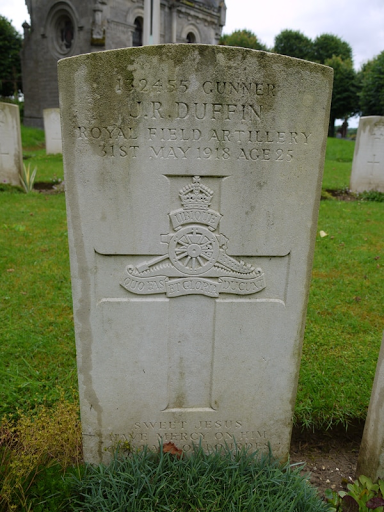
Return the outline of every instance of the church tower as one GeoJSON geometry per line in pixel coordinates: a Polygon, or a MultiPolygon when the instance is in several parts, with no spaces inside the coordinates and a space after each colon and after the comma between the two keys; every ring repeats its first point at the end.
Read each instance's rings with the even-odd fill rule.
{"type": "MultiPolygon", "coordinates": [[[[62,58],[90,52],[143,45],[145,25],[144,0],[25,0],[31,19],[31,25],[24,23],[24,43],[22,53],[23,90],[25,102],[24,111],[24,125],[43,128],[43,109],[58,107],[57,61],[62,58]]],[[[225,20],[226,9],[224,0],[160,0],[160,44],[173,43],[191,43],[214,44],[218,43],[225,20]]]]}

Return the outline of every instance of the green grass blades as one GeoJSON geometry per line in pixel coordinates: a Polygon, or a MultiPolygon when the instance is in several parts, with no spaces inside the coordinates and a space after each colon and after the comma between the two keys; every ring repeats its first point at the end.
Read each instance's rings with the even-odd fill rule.
{"type": "Polygon", "coordinates": [[[351,141],[334,138],[328,138],[327,142],[326,155],[322,188],[325,190],[341,190],[349,188],[350,177],[352,165],[355,143],[351,141]]]}
{"type": "Polygon", "coordinates": [[[28,194],[10,194],[3,192],[0,197],[0,300],[0,419],[4,413],[15,413],[18,408],[25,411],[40,403],[55,403],[60,394],[60,388],[65,389],[67,398],[72,397],[71,388],[77,388],[76,368],[66,222],[64,194],[54,195],[28,194]]]}
{"type": "Polygon", "coordinates": [[[240,511],[259,512],[326,512],[330,508],[316,496],[316,492],[300,474],[300,468],[293,469],[288,466],[283,467],[270,455],[261,455],[240,450],[232,453],[228,450],[206,454],[197,446],[191,456],[178,458],[162,452],[161,446],[158,453],[153,453],[145,449],[134,453],[127,457],[120,457],[116,453],[110,465],[88,466],[81,478],[74,480],[73,494],[68,510],[87,512],[127,511],[134,512],[168,511],[187,512],[236,512],[240,511]]]}
{"type": "Polygon", "coordinates": [[[24,152],[24,161],[28,163],[31,167],[36,167],[38,170],[36,182],[53,183],[60,183],[63,179],[63,158],[61,154],[50,155],[46,155],[45,149],[41,149],[28,152],[24,152]]]}
{"type": "Polygon", "coordinates": [[[44,148],[45,144],[45,137],[44,130],[36,128],[31,127],[27,127],[22,124],[21,127],[21,134],[23,150],[28,151],[35,149],[40,149],[44,148]]]}
{"type": "Polygon", "coordinates": [[[321,201],[318,225],[318,234],[322,229],[328,236],[317,237],[307,316],[306,328],[296,407],[296,422],[309,426],[324,427],[339,423],[346,424],[353,419],[364,419],[369,401],[384,324],[383,306],[384,302],[384,244],[383,229],[384,207],[383,203],[365,202],[321,201]]]}
{"type": "Polygon", "coordinates": [[[63,159],[61,154],[50,155],[46,155],[45,146],[45,139],[44,130],[29,127],[21,126],[21,131],[23,150],[23,160],[32,168],[38,168],[36,182],[55,183],[60,183],[63,179],[63,159]]]}

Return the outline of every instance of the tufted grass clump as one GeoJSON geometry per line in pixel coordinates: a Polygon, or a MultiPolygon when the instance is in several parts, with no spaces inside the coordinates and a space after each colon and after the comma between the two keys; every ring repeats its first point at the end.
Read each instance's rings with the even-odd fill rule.
{"type": "Polygon", "coordinates": [[[169,511],[185,512],[246,511],[269,512],[326,512],[330,507],[319,499],[315,490],[300,473],[302,467],[282,466],[271,454],[263,455],[257,452],[251,453],[239,449],[232,453],[227,449],[205,454],[200,447],[195,447],[192,455],[179,457],[163,451],[160,446],[159,452],[155,453],[145,449],[134,452],[124,458],[116,452],[110,464],[97,466],[87,465],[81,478],[75,479],[72,493],[70,510],[85,512],[129,511],[134,512],[169,511]]]}
{"type": "MultiPolygon", "coordinates": [[[[54,407],[41,406],[36,410],[30,413],[22,412],[16,421],[8,417],[3,418],[0,425],[0,511],[17,510],[30,510],[37,511],[48,510],[41,505],[49,498],[51,506],[54,502],[52,495],[56,494],[59,502],[63,500],[64,483],[62,476],[69,468],[78,467],[82,459],[81,444],[81,433],[78,409],[77,405],[61,398],[54,407]]],[[[59,503],[50,510],[59,510],[59,503]]]]}

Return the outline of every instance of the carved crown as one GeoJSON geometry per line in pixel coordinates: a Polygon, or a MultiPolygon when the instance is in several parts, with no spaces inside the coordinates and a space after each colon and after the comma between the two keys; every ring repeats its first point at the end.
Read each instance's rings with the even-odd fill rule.
{"type": "Polygon", "coordinates": [[[179,193],[179,196],[184,209],[208,209],[211,203],[212,197],[214,192],[204,185],[201,184],[201,179],[198,175],[192,178],[192,182],[181,189],[179,193]]]}

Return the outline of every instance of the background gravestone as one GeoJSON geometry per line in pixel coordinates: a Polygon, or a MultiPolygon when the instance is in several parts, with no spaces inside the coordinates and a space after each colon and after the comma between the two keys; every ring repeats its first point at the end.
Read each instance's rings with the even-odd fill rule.
{"type": "Polygon", "coordinates": [[[375,481],[379,478],[384,479],[384,405],[383,401],[384,393],[384,334],[383,336],[371,396],[369,407],[364,430],[362,442],[360,447],[356,475],[364,475],[369,477],[375,481]]]}
{"type": "Polygon", "coordinates": [[[0,103],[0,181],[3,183],[8,183],[12,185],[20,185],[20,174],[22,167],[22,152],[20,124],[19,106],[7,103],[0,103]]]}
{"type": "Polygon", "coordinates": [[[374,190],[384,193],[384,117],[376,116],[370,116],[366,117],[361,117],[359,123],[355,148],[350,183],[350,189],[354,192],[360,192],[374,190]]]}
{"type": "Polygon", "coordinates": [[[102,52],[62,60],[59,64],[59,77],[70,250],[81,409],[86,460],[95,462],[109,457],[104,449],[120,439],[157,448],[159,439],[172,442],[187,452],[199,441],[204,448],[237,444],[253,449],[267,450],[269,442],[276,456],[286,457],[289,447],[314,246],[331,94],[332,69],[275,54],[217,46],[171,45],[102,52]]]}
{"type": "Polygon", "coordinates": [[[52,108],[43,110],[44,126],[45,135],[46,153],[49,154],[53,154],[62,153],[61,121],[60,116],[60,109],[56,108],[52,108]]]}

